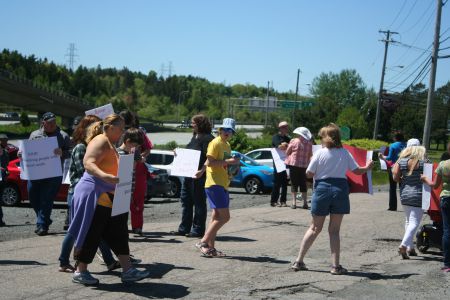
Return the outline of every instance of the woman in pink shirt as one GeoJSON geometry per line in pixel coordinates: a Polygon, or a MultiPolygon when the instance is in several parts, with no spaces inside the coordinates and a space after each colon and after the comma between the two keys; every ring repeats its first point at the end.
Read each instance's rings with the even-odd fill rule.
{"type": "Polygon", "coordinates": [[[306,169],[310,161],[312,154],[312,144],[311,139],[312,135],[308,128],[302,127],[298,127],[292,133],[299,135],[291,140],[286,151],[286,155],[285,164],[290,168],[291,190],[293,198],[291,208],[296,209],[296,198],[299,188],[302,196],[304,209],[308,209],[307,198],[306,169]]]}

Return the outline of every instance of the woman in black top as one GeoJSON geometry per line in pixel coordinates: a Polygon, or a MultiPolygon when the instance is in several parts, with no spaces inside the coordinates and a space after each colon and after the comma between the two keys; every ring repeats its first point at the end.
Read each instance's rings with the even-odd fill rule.
{"type": "Polygon", "coordinates": [[[198,169],[198,174],[203,174],[198,178],[193,178],[185,177],[183,181],[180,198],[182,206],[182,217],[181,222],[176,233],[179,235],[184,235],[188,237],[201,237],[204,235],[207,215],[206,198],[205,190],[204,189],[206,177],[206,173],[202,173],[206,159],[206,155],[209,142],[215,138],[211,133],[212,128],[211,124],[206,116],[200,114],[192,117],[191,122],[193,130],[193,136],[186,148],[201,151],[198,169]]]}

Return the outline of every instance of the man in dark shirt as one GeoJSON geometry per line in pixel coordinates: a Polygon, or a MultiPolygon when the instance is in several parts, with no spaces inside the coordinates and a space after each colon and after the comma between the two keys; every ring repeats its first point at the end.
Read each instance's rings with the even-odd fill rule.
{"type": "Polygon", "coordinates": [[[440,161],[442,161],[450,159],[450,141],[447,145],[447,151],[443,153],[440,159],[440,161]]]}
{"type": "MultiPolygon", "coordinates": [[[[286,207],[287,187],[288,182],[287,177],[287,172],[285,171],[278,173],[274,165],[275,172],[274,173],[274,182],[271,196],[271,200],[270,205],[273,207],[277,206],[286,207]],[[278,198],[280,199],[280,203],[278,203],[278,198]],[[281,189],[281,197],[280,194],[280,187],[281,189]]],[[[272,137],[272,147],[285,151],[291,139],[288,135],[289,129],[287,121],[283,121],[278,124],[279,132],[272,137]]]]}

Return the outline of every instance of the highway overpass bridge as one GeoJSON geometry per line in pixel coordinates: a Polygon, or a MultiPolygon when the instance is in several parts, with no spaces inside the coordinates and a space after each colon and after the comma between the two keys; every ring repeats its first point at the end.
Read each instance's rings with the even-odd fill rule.
{"type": "Polygon", "coordinates": [[[62,117],[63,126],[69,126],[74,117],[81,115],[87,110],[93,108],[87,101],[70,95],[61,91],[57,91],[38,85],[30,80],[23,78],[4,70],[0,70],[0,102],[22,108],[29,111],[37,112],[39,116],[48,111],[50,111],[62,117]]]}

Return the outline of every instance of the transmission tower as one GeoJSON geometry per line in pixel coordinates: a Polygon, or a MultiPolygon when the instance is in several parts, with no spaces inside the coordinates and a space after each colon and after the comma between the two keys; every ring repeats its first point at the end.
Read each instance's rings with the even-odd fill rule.
{"type": "Polygon", "coordinates": [[[75,62],[75,57],[77,57],[79,56],[75,54],[76,49],[77,50],[74,43],[70,43],[68,48],[67,51],[67,55],[66,53],[65,57],[68,57],[67,63],[69,64],[69,69],[73,71],[75,62]]]}

